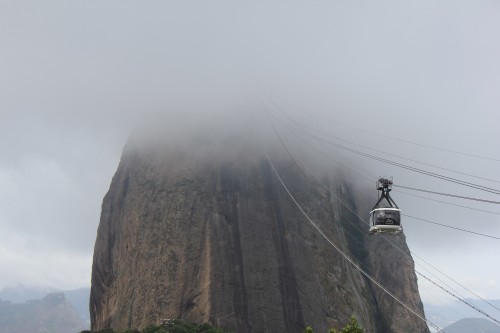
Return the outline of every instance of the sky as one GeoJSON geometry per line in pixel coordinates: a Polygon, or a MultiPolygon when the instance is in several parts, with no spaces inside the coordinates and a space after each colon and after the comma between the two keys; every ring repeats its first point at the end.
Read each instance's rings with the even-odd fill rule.
{"type": "MultiPolygon", "coordinates": [[[[17,1],[0,0],[0,288],[17,284],[53,286],[65,290],[89,285],[93,250],[102,202],[118,164],[121,151],[132,129],[146,117],[161,114],[174,124],[192,123],[226,108],[235,113],[265,104],[274,112],[284,111],[302,123],[364,146],[481,177],[499,180],[500,162],[455,154],[371,135],[367,131],[410,141],[500,160],[500,41],[500,2],[492,0],[344,1],[125,1],[17,1]]],[[[484,298],[500,298],[499,240],[489,239],[406,219],[403,223],[410,250],[484,298]]],[[[498,213],[494,214],[453,207],[393,191],[393,197],[406,214],[500,237],[500,210],[498,206],[413,192],[410,193],[498,213]]],[[[451,184],[355,156],[343,151],[330,152],[365,175],[393,176],[396,184],[499,201],[499,196],[451,184]]],[[[451,298],[420,278],[419,285],[423,302],[448,302],[451,298]]],[[[444,174],[499,189],[497,183],[439,170],[444,174]]],[[[437,172],[429,166],[417,166],[437,172]]]]}

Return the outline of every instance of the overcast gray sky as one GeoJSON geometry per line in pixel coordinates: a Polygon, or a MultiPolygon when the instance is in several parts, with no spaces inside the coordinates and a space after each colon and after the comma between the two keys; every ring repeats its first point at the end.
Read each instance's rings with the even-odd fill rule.
{"type": "MultiPolygon", "coordinates": [[[[20,284],[50,285],[65,289],[89,285],[92,255],[102,199],[108,188],[130,129],[145,114],[159,113],[168,115],[174,124],[194,119],[198,114],[226,108],[247,109],[259,104],[251,99],[262,89],[301,120],[357,143],[488,178],[499,179],[500,162],[468,158],[376,137],[325,121],[315,121],[315,116],[372,131],[383,129],[389,136],[500,159],[500,2],[494,0],[346,1],[117,1],[15,1],[0,0],[0,286],[20,284]],[[315,115],[306,118],[300,109],[315,115]]],[[[410,249],[484,297],[500,298],[499,242],[407,220],[404,225],[410,249]]],[[[460,209],[393,192],[406,214],[500,236],[500,216],[460,209]]],[[[497,200],[496,196],[371,162],[343,153],[344,158],[368,168],[375,175],[392,175],[399,184],[497,200]]],[[[446,297],[419,280],[423,300],[436,302],[446,297]]],[[[442,200],[500,212],[499,206],[437,198],[442,200]]],[[[499,183],[479,182],[497,188],[499,183]]],[[[475,182],[480,181],[451,174],[475,182]]]]}

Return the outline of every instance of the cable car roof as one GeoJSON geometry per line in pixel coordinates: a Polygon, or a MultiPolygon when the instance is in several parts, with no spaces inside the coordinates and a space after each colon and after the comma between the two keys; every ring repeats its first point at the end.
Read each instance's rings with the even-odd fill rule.
{"type": "Polygon", "coordinates": [[[400,211],[400,212],[402,211],[398,208],[390,207],[386,207],[388,208],[376,208],[369,212],[371,213],[375,211],[389,211],[387,210],[394,211],[400,211]]]}

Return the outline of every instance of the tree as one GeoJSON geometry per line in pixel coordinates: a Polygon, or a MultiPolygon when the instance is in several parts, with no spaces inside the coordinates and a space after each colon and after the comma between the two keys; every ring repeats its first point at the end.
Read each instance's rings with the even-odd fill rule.
{"type": "MultiPolygon", "coordinates": [[[[363,329],[357,321],[354,315],[353,314],[350,318],[350,323],[345,326],[339,333],[363,333],[364,331],[363,329]]],[[[304,333],[314,333],[314,332],[311,326],[309,326],[305,329],[304,333]]],[[[337,333],[336,329],[331,329],[327,332],[330,333],[337,333]]]]}
{"type": "Polygon", "coordinates": [[[364,330],[363,329],[357,321],[354,315],[353,314],[350,318],[350,323],[344,327],[340,333],[363,333],[364,330]]]}
{"type": "Polygon", "coordinates": [[[304,332],[305,333],[314,333],[314,332],[311,326],[310,326],[306,327],[306,328],[304,332]]]}

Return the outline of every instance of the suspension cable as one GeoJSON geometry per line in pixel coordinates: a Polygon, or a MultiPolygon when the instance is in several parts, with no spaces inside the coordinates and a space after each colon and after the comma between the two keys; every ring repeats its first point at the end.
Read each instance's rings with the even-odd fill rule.
{"type": "MultiPolygon", "coordinates": [[[[376,136],[413,145],[432,149],[465,156],[487,160],[498,162],[500,162],[500,159],[473,154],[464,152],[457,151],[449,149],[426,144],[419,143],[404,139],[398,138],[393,137],[378,133],[373,132],[341,123],[333,120],[318,116],[313,114],[315,117],[325,121],[325,120],[331,123],[354,130],[366,133],[373,136],[376,136]]],[[[281,100],[281,101],[298,110],[305,114],[310,115],[311,113],[305,111],[301,108],[293,105],[287,101],[281,100]]],[[[275,102],[276,98],[271,96],[261,89],[261,91],[275,106],[279,107],[275,102]]]]}
{"type": "Polygon", "coordinates": [[[428,166],[447,171],[462,175],[497,183],[500,183],[500,181],[493,179],[480,176],[444,167],[439,166],[434,164],[420,161],[402,156],[370,147],[356,143],[352,141],[348,140],[335,136],[323,131],[313,128],[312,127],[298,122],[291,118],[283,111],[278,112],[284,116],[288,121],[292,122],[297,126],[308,128],[310,130],[321,134],[332,139],[344,142],[359,147],[380,153],[398,158],[408,161],[428,166]]]}
{"type": "Polygon", "coordinates": [[[441,286],[437,284],[433,281],[428,278],[422,274],[418,272],[416,273],[423,277],[430,282],[444,291],[454,297],[458,299],[482,314],[491,320],[497,323],[498,324],[500,324],[500,321],[499,321],[492,317],[491,316],[475,306],[458,297],[449,291],[445,289],[441,286]]]}
{"type": "Polygon", "coordinates": [[[386,159],[382,158],[369,154],[341,145],[331,141],[325,140],[315,135],[309,134],[308,135],[316,139],[327,143],[332,146],[348,151],[355,153],[359,155],[392,165],[396,166],[412,171],[450,182],[488,192],[500,195],[500,190],[480,185],[450,177],[439,174],[421,169],[386,159]]]}
{"type": "Polygon", "coordinates": [[[437,225],[465,232],[478,235],[481,236],[500,240],[500,237],[493,236],[468,230],[440,223],[416,217],[404,214],[400,214],[403,216],[407,217],[420,221],[437,225]]]}
{"type": "MultiPolygon", "coordinates": [[[[414,255],[418,258],[437,271],[455,283],[469,292],[494,308],[500,311],[500,309],[494,305],[464,286],[459,283],[444,273],[416,254],[412,253],[414,255]]],[[[326,188],[329,193],[334,195],[341,203],[357,216],[360,220],[369,225],[370,224],[366,221],[353,209],[338,196],[334,193],[332,193],[328,187],[313,172],[305,165],[305,167],[309,169],[309,172],[326,188]]],[[[269,117],[269,113],[264,103],[263,107],[268,115],[269,119],[274,130],[281,143],[291,158],[300,170],[301,168],[296,161],[287,148],[274,124],[271,117],[269,117]]],[[[406,253],[395,244],[385,237],[383,235],[383,239],[390,243],[390,244],[400,252],[407,257],[411,258],[411,256],[406,253]]],[[[474,309],[475,307],[462,298],[462,299],[453,294],[451,294],[462,302],[468,305],[474,309]]],[[[424,267],[423,268],[442,283],[446,285],[446,284],[431,272],[424,267]]]]}
{"type": "MultiPolygon", "coordinates": [[[[410,251],[411,254],[453,282],[473,295],[487,304],[499,311],[500,311],[500,308],[499,308],[490,302],[486,300],[471,290],[461,284],[434,266],[414,252],[410,251]]],[[[324,188],[332,195],[344,206],[360,219],[359,220],[363,222],[369,227],[370,223],[357,213],[352,207],[336,194],[332,192],[328,186],[306,165],[302,164],[324,188]]],[[[411,259],[411,257],[405,252],[390,240],[384,235],[382,235],[382,238],[401,253],[405,256],[411,259]]],[[[438,277],[422,265],[422,268],[443,284],[447,285],[450,289],[458,293],[454,290],[438,277]]],[[[291,158],[295,163],[299,169],[301,169],[300,165],[296,162],[294,156],[290,155],[291,158]]],[[[463,300],[465,298],[461,295],[459,295],[463,298],[459,300],[467,305],[469,305],[468,302],[463,300]]],[[[352,226],[359,230],[355,225],[352,226]]],[[[472,309],[472,304],[470,306],[472,309]]],[[[414,269],[416,272],[418,271],[414,269]]]]}
{"type": "Polygon", "coordinates": [[[388,290],[378,282],[369,274],[366,272],[348,256],[334,243],[324,233],[312,220],[300,205],[290,191],[279,174],[275,166],[267,152],[259,141],[259,143],[265,154],[273,170],[279,181],[289,196],[304,216],[309,222],[323,237],[327,242],[331,245],[352,265],[361,273],[376,285],[383,291],[417,317],[434,328],[443,332],[440,327],[416,312],[394,295],[388,290]]]}
{"type": "Polygon", "coordinates": [[[366,157],[382,162],[403,168],[412,171],[423,174],[440,179],[458,184],[465,186],[500,195],[500,190],[493,188],[473,183],[450,177],[433,172],[411,166],[369,154],[337,143],[330,140],[327,140],[316,135],[311,133],[305,132],[305,134],[317,140],[321,141],[338,148],[366,157]]]}
{"type": "MultiPolygon", "coordinates": [[[[327,158],[344,168],[347,172],[353,173],[371,183],[372,183],[373,178],[376,178],[376,176],[358,165],[356,166],[361,169],[366,173],[362,173],[353,169],[354,168],[349,168],[344,165],[340,162],[334,159],[331,159],[331,157],[315,147],[309,144],[308,145],[308,149],[313,150],[325,158],[327,158]],[[367,175],[370,174],[370,176],[367,175]]],[[[482,209],[456,204],[427,197],[409,193],[399,190],[393,188],[393,191],[404,194],[410,196],[416,197],[427,200],[437,202],[444,204],[462,208],[477,211],[483,212],[496,215],[500,215],[500,213],[482,209]]],[[[393,184],[393,186],[398,187],[402,187],[401,185],[393,184]]]]}
{"type": "MultiPolygon", "coordinates": [[[[415,253],[410,251],[411,254],[456,284],[487,304],[499,311],[500,311],[500,308],[499,308],[490,302],[486,300],[471,290],[461,284],[443,272],[415,253]]],[[[303,164],[304,166],[316,179],[330,194],[334,195],[339,202],[347,208],[363,222],[369,226],[370,224],[362,217],[348,204],[344,201],[337,195],[330,190],[329,188],[307,165],[303,164]]],[[[409,255],[400,248],[386,237],[387,236],[382,235],[383,239],[405,256],[411,259],[409,255]]],[[[473,309],[477,308],[471,304],[464,299],[464,296],[460,295],[461,298],[452,293],[451,294],[455,297],[461,302],[467,305],[473,309]]],[[[422,265],[422,268],[443,284],[447,285],[450,289],[454,291],[458,294],[457,292],[438,277],[422,265]]],[[[295,163],[300,170],[301,168],[297,163],[292,155],[290,155],[291,158],[295,163]]],[[[420,275],[425,276],[421,273],[414,269],[416,273],[417,271],[420,275]]],[[[359,230],[355,225],[353,226],[359,230]]],[[[276,134],[279,136],[279,133],[276,134]]],[[[289,150],[285,148],[287,151],[289,150]]],[[[425,278],[429,279],[428,277],[425,278]]]]}
{"type": "Polygon", "coordinates": [[[500,204],[500,202],[496,201],[489,200],[471,197],[466,196],[462,196],[446,193],[433,191],[409,187],[401,185],[393,184],[394,187],[398,187],[406,189],[412,190],[429,193],[434,194],[459,198],[464,199],[477,201],[495,204],[500,204]]]}
{"type": "Polygon", "coordinates": [[[437,202],[458,207],[477,211],[483,212],[491,214],[500,215],[500,213],[481,209],[471,207],[462,205],[460,205],[444,201],[434,199],[409,193],[403,191],[397,190],[393,190],[393,191],[407,195],[420,198],[423,199],[437,202]]]}

